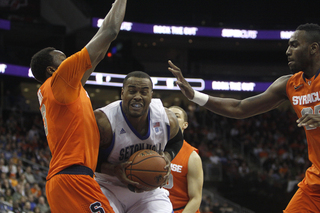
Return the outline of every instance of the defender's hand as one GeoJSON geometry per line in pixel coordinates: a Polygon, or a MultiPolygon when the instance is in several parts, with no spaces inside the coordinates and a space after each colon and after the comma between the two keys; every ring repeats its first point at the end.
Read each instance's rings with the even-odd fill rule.
{"type": "Polygon", "coordinates": [[[304,126],[312,128],[319,127],[320,125],[320,115],[318,114],[306,114],[304,115],[296,121],[298,123],[298,127],[300,127],[304,126]]]}
{"type": "Polygon", "coordinates": [[[194,95],[194,91],[190,84],[187,82],[183,76],[181,71],[180,68],[175,65],[169,59],[168,63],[170,67],[168,67],[168,69],[177,79],[177,81],[176,82],[180,89],[183,94],[189,99],[193,99],[194,95]]]}

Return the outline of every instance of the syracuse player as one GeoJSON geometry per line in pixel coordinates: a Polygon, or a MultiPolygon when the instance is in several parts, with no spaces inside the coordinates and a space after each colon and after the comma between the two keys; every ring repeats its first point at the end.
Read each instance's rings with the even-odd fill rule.
{"type": "Polygon", "coordinates": [[[312,166],[308,168],[304,179],[298,184],[299,188],[284,211],[286,213],[320,212],[320,115],[320,79],[319,75],[320,71],[320,26],[316,24],[299,25],[289,40],[289,45],[286,52],[289,61],[288,65],[290,69],[294,74],[280,77],[263,93],[243,100],[238,100],[230,98],[220,98],[207,95],[193,90],[190,84],[184,78],[179,68],[169,61],[169,69],[177,78],[177,83],[185,96],[194,102],[217,114],[233,118],[242,119],[266,112],[275,108],[285,101],[290,101],[298,117],[297,122],[299,127],[304,127],[307,139],[309,160],[312,162],[312,166]]]}
{"type": "Polygon", "coordinates": [[[51,211],[59,213],[64,212],[114,212],[112,209],[108,200],[103,194],[98,184],[93,177],[96,166],[100,143],[99,132],[95,119],[90,99],[83,87],[86,81],[100,61],[104,58],[107,51],[111,43],[118,35],[125,14],[126,4],[126,0],[116,0],[113,4],[109,12],[106,16],[101,27],[95,35],[85,47],[80,51],[67,58],[64,53],[53,48],[46,48],[36,53],[32,58],[31,63],[31,67],[34,77],[42,84],[38,91],[38,97],[46,134],[52,157],[49,170],[47,177],[46,192],[51,211]]]}
{"type": "MultiPolygon", "coordinates": [[[[173,205],[174,213],[180,213],[184,212],[193,213],[195,212],[200,213],[199,209],[201,202],[202,198],[203,176],[202,162],[197,149],[193,147],[185,141],[184,141],[183,145],[176,157],[172,160],[171,165],[171,174],[169,178],[168,184],[163,187],[168,189],[170,193],[169,197],[173,205]]],[[[180,107],[176,106],[172,106],[168,109],[175,113],[178,120],[182,133],[188,126],[188,120],[187,113],[180,107]]]]}

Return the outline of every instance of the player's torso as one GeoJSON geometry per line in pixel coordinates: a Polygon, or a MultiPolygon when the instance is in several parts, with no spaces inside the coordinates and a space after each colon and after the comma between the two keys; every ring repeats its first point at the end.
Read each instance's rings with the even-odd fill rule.
{"type": "Polygon", "coordinates": [[[162,103],[159,99],[152,99],[149,109],[148,116],[148,131],[146,135],[140,135],[132,126],[128,121],[126,117],[121,108],[121,101],[117,101],[105,107],[100,109],[106,114],[109,120],[112,127],[113,134],[112,149],[110,153],[108,158],[108,162],[115,163],[123,162],[129,159],[130,156],[135,152],[142,149],[150,149],[154,150],[158,152],[163,151],[168,140],[170,135],[169,132],[170,130],[169,121],[162,103]]]}
{"type": "MultiPolygon", "coordinates": [[[[302,72],[293,75],[288,81],[287,86],[287,94],[290,101],[296,113],[299,118],[306,114],[320,114],[320,76],[316,75],[310,79],[304,79],[302,72]]],[[[312,127],[306,126],[305,130],[308,142],[308,146],[309,158],[311,162],[315,164],[317,168],[320,168],[320,127],[312,127]]]]}
{"type": "Polygon", "coordinates": [[[170,193],[170,199],[173,204],[173,208],[176,209],[185,206],[189,200],[187,183],[188,165],[189,158],[191,154],[191,153],[196,149],[184,141],[183,145],[181,149],[175,158],[172,160],[171,165],[171,173],[167,185],[163,187],[167,189],[168,189],[170,193]]]}
{"type": "Polygon", "coordinates": [[[75,164],[85,165],[94,170],[96,165],[96,158],[99,148],[99,133],[93,112],[90,99],[85,90],[82,88],[79,96],[75,101],[69,104],[62,104],[56,101],[53,95],[50,85],[50,78],[49,81],[42,85],[39,90],[38,94],[40,105],[40,110],[42,114],[46,134],[48,142],[52,155],[52,159],[50,163],[50,170],[48,176],[49,179],[52,175],[69,166],[75,164]]]}

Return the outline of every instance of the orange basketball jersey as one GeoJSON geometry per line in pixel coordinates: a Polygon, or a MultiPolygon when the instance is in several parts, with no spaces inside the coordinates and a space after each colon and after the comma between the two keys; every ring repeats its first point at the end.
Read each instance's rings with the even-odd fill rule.
{"type": "MultiPolygon", "coordinates": [[[[288,80],[286,89],[287,95],[296,113],[299,118],[306,114],[320,114],[320,77],[318,76],[319,72],[314,76],[310,79],[305,79],[303,72],[300,72],[295,74],[288,80]]],[[[310,187],[314,190],[320,190],[320,131],[320,127],[314,127],[304,126],[308,144],[308,151],[309,159],[312,163],[314,165],[306,170],[306,175],[303,181],[299,185],[300,188],[306,187],[310,187]]]]}
{"type": "Polygon", "coordinates": [[[92,67],[89,55],[85,47],[82,50],[64,60],[51,77],[47,79],[45,83],[38,90],[38,97],[47,139],[52,156],[47,180],[60,171],[74,164],[86,166],[95,171],[99,147],[99,133],[92,107],[90,99],[87,93],[81,85],[81,79],[86,70],[92,67]],[[79,96],[73,102],[65,104],[61,102],[75,93],[79,96]],[[55,93],[53,95],[53,85],[55,93]]]}
{"type": "Polygon", "coordinates": [[[195,151],[198,153],[197,149],[193,147],[185,141],[184,141],[182,147],[179,152],[173,160],[172,159],[171,166],[171,173],[168,185],[164,186],[170,191],[170,195],[169,197],[173,205],[173,209],[178,209],[184,207],[189,202],[188,189],[187,183],[188,165],[188,161],[190,156],[193,151],[195,151]]]}

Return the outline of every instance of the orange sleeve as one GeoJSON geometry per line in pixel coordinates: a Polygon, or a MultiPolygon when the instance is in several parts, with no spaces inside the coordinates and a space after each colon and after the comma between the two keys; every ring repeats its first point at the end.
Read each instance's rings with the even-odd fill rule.
{"type": "Polygon", "coordinates": [[[51,87],[52,87],[53,94],[56,100],[61,103],[70,103],[76,99],[79,95],[80,90],[81,86],[81,80],[85,72],[92,67],[91,64],[90,57],[86,48],[83,48],[82,50],[76,53],[64,60],[52,76],[52,83],[51,87]]]}

